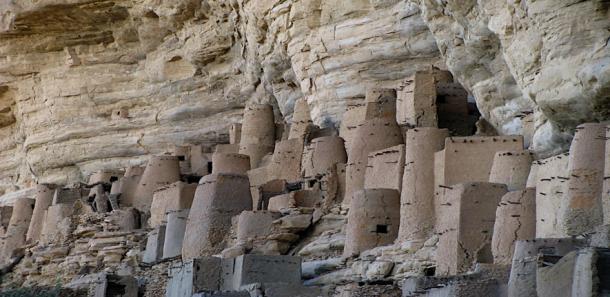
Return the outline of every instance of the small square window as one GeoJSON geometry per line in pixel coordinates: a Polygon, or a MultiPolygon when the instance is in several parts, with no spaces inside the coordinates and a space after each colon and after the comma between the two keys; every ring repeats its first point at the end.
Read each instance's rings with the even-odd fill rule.
{"type": "Polygon", "coordinates": [[[376,231],[374,232],[379,233],[388,233],[388,225],[376,225],[376,231]]]}

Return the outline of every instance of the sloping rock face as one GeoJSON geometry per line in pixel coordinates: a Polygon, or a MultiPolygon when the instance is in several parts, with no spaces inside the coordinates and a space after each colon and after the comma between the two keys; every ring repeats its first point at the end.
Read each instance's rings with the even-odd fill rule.
{"type": "Polygon", "coordinates": [[[566,149],[576,124],[608,118],[610,66],[608,3],[602,0],[521,1],[339,0],[34,0],[0,0],[0,194],[29,186],[35,182],[67,183],[81,180],[96,168],[119,168],[140,163],[147,155],[167,151],[172,144],[212,144],[227,141],[226,126],[240,121],[244,104],[249,101],[274,104],[277,118],[289,121],[296,98],[308,100],[314,122],[322,126],[337,126],[348,106],[361,104],[367,87],[396,87],[408,74],[434,66],[448,68],[473,96],[483,116],[502,134],[533,133],[532,148],[542,155],[550,155],[566,149]]]}
{"type": "Polygon", "coordinates": [[[232,1],[160,0],[63,0],[21,1],[1,0],[0,9],[0,193],[39,182],[67,183],[81,180],[94,170],[101,168],[118,168],[140,163],[146,155],[167,151],[172,144],[211,144],[227,141],[226,126],[241,120],[242,109],[246,101],[272,102],[278,113],[289,119],[296,99],[304,97],[310,102],[315,122],[328,126],[337,124],[347,106],[361,103],[368,85],[394,86],[403,78],[417,70],[442,65],[435,41],[420,16],[418,7],[405,1],[236,0],[232,1]]]}
{"type": "Polygon", "coordinates": [[[609,42],[610,14],[608,2],[603,0],[515,1],[495,1],[453,0],[443,1],[413,0],[421,7],[423,17],[436,38],[440,50],[450,71],[474,96],[484,117],[503,133],[517,133],[522,130],[524,113],[534,112],[535,126],[532,148],[543,154],[550,155],[565,150],[573,134],[574,126],[587,121],[599,121],[608,119],[610,96],[610,53],[609,42]]]}

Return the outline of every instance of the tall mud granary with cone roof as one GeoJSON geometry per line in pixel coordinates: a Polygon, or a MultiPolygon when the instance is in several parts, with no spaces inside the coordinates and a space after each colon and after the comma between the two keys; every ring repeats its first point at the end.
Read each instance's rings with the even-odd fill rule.
{"type": "Polygon", "coordinates": [[[0,296],[188,297],[610,297],[610,3],[606,0],[139,0],[0,0],[0,296]]]}

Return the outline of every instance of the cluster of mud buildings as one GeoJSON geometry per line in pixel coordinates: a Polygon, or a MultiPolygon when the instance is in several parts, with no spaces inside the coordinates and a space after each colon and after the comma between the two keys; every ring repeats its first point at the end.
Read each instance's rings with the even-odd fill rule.
{"type": "MultiPolygon", "coordinates": [[[[418,72],[396,89],[369,89],[363,104],[348,108],[339,128],[320,128],[312,122],[307,101],[296,101],[290,125],[280,123],[272,105],[250,104],[245,109],[242,123],[230,127],[228,144],[177,146],[168,154],[151,156],[147,164],[118,170],[102,170],[90,176],[87,183],[68,186],[41,184],[34,190],[17,193],[10,206],[1,206],[0,255],[6,274],[26,285],[52,283],[60,274],[68,287],[87,287],[94,296],[136,296],[154,284],[140,284],[135,274],[165,263],[163,293],[168,297],[213,296],[322,296],[334,293],[332,286],[320,286],[319,279],[363,262],[372,250],[392,246],[412,255],[423,249],[431,250],[430,260],[397,278],[398,264],[376,266],[377,280],[391,280],[402,287],[402,296],[606,296],[610,289],[609,223],[610,219],[610,157],[606,124],[596,123],[579,125],[569,152],[542,160],[527,150],[532,135],[497,136],[486,130],[463,88],[445,71],[432,70],[418,72]],[[323,253],[304,253],[309,243],[327,235],[333,218],[342,240],[325,244],[323,253]],[[328,259],[340,259],[341,265],[306,273],[312,262],[329,264],[328,259]]],[[[534,119],[523,114],[524,131],[533,131],[534,119]]],[[[348,290],[336,296],[364,296],[348,290]]]]}

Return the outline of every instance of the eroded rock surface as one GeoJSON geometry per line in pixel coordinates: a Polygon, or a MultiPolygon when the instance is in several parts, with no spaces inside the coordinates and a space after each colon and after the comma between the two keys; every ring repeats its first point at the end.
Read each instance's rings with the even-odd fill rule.
{"type": "Polygon", "coordinates": [[[0,192],[9,192],[36,182],[77,182],[97,168],[118,168],[142,163],[147,155],[165,151],[172,144],[213,144],[227,141],[226,127],[241,120],[242,109],[246,101],[271,103],[289,120],[296,99],[305,98],[310,103],[314,122],[327,126],[337,125],[347,106],[362,103],[367,86],[375,84],[391,86],[416,70],[442,65],[434,39],[421,18],[417,7],[404,1],[225,1],[164,1],[47,0],[43,1],[2,1],[0,17],[0,140],[0,192]]]}
{"type": "Polygon", "coordinates": [[[422,10],[422,14],[434,36],[449,69],[476,99],[478,106],[484,117],[503,133],[519,133],[527,123],[522,119],[529,113],[534,112],[536,130],[532,146],[537,151],[549,156],[566,149],[574,129],[577,125],[586,121],[605,120],[608,116],[608,109],[610,81],[610,51],[608,47],[610,19],[607,1],[602,0],[582,1],[571,0],[551,1],[485,1],[463,0],[436,1],[416,0],[422,10]]]}
{"type": "Polygon", "coordinates": [[[605,120],[608,116],[609,71],[608,29],[608,4],[602,0],[521,1],[508,3],[504,1],[350,0],[236,0],[232,1],[160,0],[67,0],[19,1],[1,0],[0,9],[0,193],[24,188],[36,182],[77,182],[98,168],[119,168],[143,163],[147,155],[159,153],[176,144],[214,144],[227,141],[226,127],[241,120],[243,106],[249,101],[273,104],[275,112],[289,122],[296,99],[303,98],[309,103],[313,123],[325,127],[338,125],[348,107],[362,104],[367,87],[397,87],[409,74],[435,66],[448,69],[471,94],[484,118],[501,134],[532,133],[531,149],[546,157],[566,150],[575,126],[583,122],[605,120]]]}

